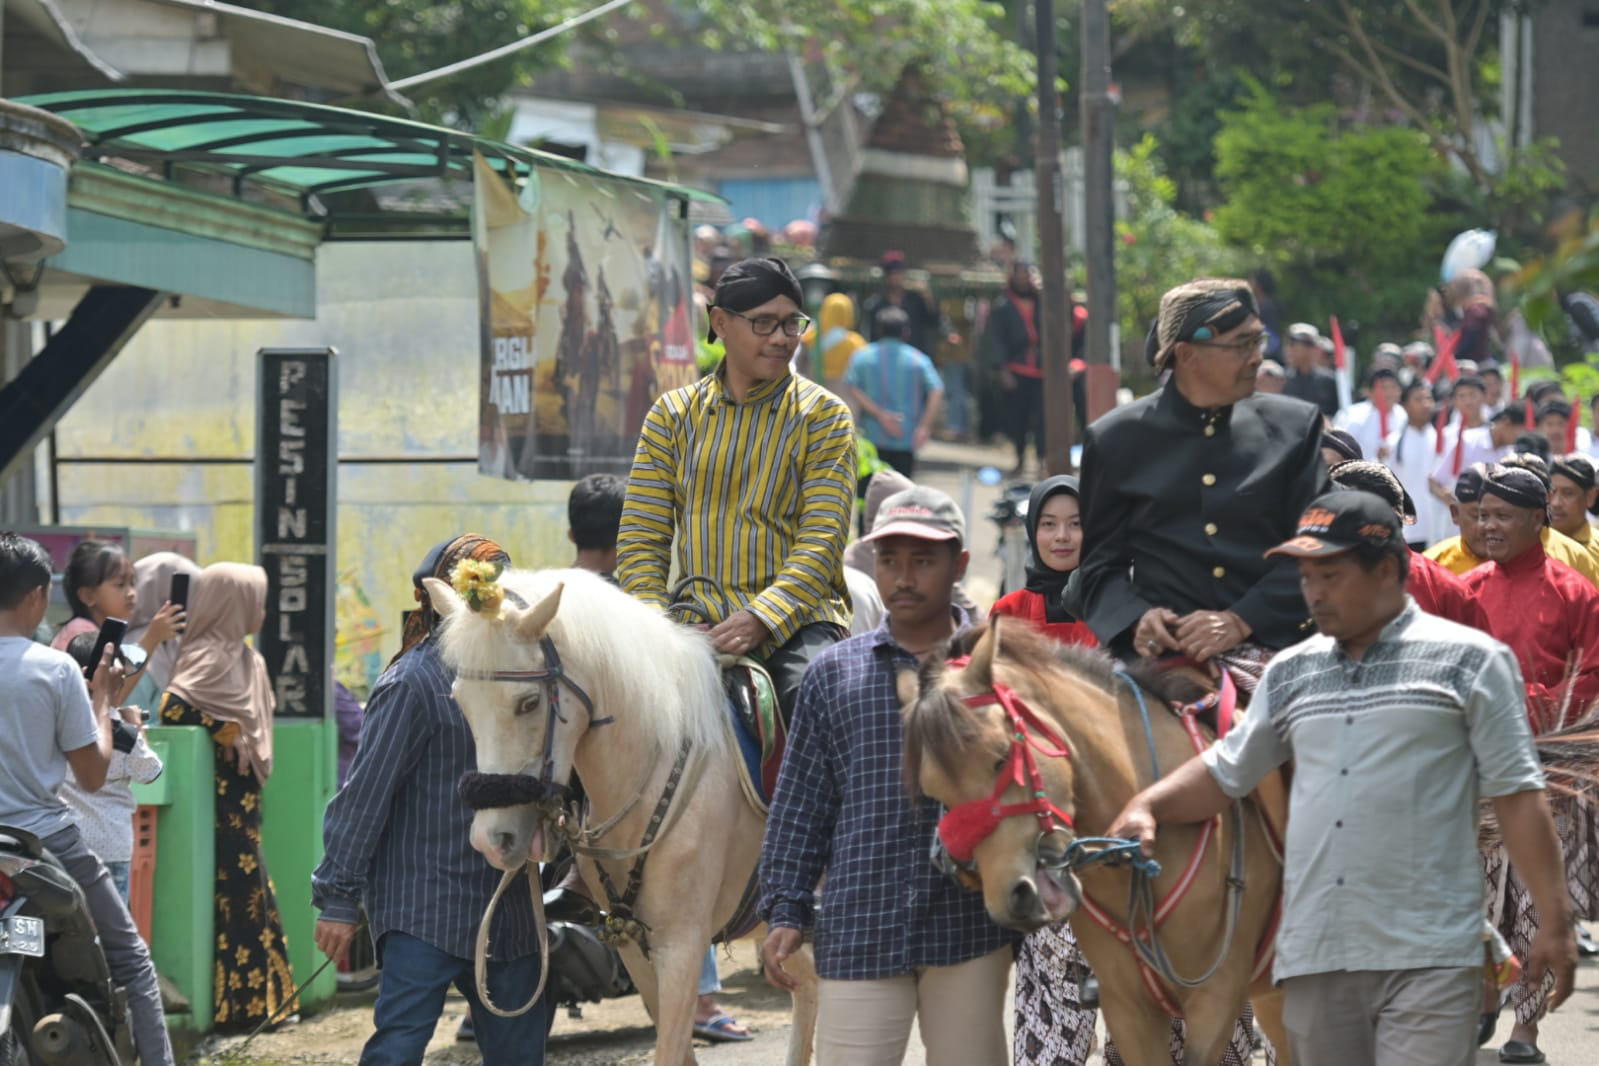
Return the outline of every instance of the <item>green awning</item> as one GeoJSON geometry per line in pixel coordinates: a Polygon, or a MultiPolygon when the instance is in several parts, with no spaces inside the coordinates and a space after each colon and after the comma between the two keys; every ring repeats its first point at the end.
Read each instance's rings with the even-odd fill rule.
{"type": "Polygon", "coordinates": [[[161,89],[107,89],[50,93],[21,98],[21,102],[54,113],[73,123],[86,137],[85,159],[121,158],[160,167],[169,177],[180,167],[230,178],[234,196],[243,196],[248,184],[297,198],[303,205],[309,197],[430,178],[471,181],[473,151],[480,152],[498,172],[523,179],[536,167],[617,180],[688,200],[723,201],[705,191],[610,173],[570,159],[419,122],[317,104],[233,94],[161,89]]]}

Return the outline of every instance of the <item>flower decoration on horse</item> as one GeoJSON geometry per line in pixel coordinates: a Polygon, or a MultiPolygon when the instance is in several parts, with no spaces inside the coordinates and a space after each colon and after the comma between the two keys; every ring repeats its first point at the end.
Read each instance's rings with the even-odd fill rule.
{"type": "Polygon", "coordinates": [[[451,573],[451,585],[473,613],[496,615],[506,595],[498,580],[505,567],[496,561],[467,559],[460,562],[451,573]]]}

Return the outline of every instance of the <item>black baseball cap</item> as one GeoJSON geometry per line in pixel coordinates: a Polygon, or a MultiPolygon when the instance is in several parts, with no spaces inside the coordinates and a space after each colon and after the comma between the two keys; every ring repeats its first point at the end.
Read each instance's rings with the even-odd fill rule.
{"type": "Polygon", "coordinates": [[[1401,542],[1399,518],[1390,504],[1369,492],[1345,490],[1324,494],[1312,502],[1300,518],[1295,537],[1265,552],[1265,556],[1284,555],[1300,558],[1321,558],[1345,553],[1363,545],[1386,549],[1401,542]]]}

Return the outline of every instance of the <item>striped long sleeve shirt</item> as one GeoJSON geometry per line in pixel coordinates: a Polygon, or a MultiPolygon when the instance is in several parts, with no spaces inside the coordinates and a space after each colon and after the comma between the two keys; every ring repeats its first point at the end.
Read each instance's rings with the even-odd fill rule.
{"type": "MultiPolygon", "coordinates": [[[[849,600],[841,565],[855,489],[854,427],[847,405],[823,387],[792,375],[757,386],[743,403],[733,401],[718,372],[660,396],[645,419],[630,477],[618,538],[617,576],[626,591],[644,601],[667,607],[674,535],[679,575],[712,578],[728,596],[727,610],[749,609],[772,634],[763,651],[769,653],[811,622],[849,623],[849,600]]],[[[727,613],[711,591],[699,584],[686,594],[718,622],[727,613]]]]}
{"type": "MultiPolygon", "coordinates": [[[[456,793],[461,774],[475,767],[473,738],[463,713],[450,695],[452,677],[430,637],[405,654],[380,677],[371,694],[350,776],[324,812],[324,858],[312,875],[312,900],[325,919],[354,923],[359,917],[358,906],[364,904],[375,942],[392,929],[411,935],[457,958],[472,958],[476,926],[501,876],[468,842],[473,813],[456,793]]],[[[531,901],[520,883],[505,896],[490,937],[491,958],[502,960],[525,957],[537,951],[531,901]]]]}

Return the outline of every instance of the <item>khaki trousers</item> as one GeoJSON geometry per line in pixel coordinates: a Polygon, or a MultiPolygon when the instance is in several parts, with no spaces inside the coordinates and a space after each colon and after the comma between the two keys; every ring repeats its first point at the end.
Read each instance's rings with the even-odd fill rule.
{"type": "Polygon", "coordinates": [[[950,967],[929,967],[901,977],[872,980],[820,980],[816,1050],[817,1066],[901,1066],[913,1022],[918,1022],[928,1066],[1006,1066],[1009,1062],[1004,1010],[1013,952],[1009,946],[979,958],[950,967]]]}
{"type": "Polygon", "coordinates": [[[1288,978],[1282,982],[1285,993],[1283,1019],[1296,1066],[1469,1066],[1477,1060],[1476,1036],[1481,1000],[1481,967],[1381,971],[1333,972],[1288,978]]]}

